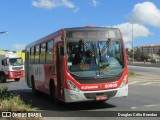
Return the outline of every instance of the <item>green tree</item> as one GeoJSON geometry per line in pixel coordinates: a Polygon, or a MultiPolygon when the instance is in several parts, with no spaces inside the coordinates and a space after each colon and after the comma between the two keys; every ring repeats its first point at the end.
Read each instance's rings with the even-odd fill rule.
{"type": "Polygon", "coordinates": [[[144,60],[152,59],[152,57],[147,54],[142,53],[141,56],[141,60],[145,61],[144,60]]]}
{"type": "Polygon", "coordinates": [[[141,58],[141,54],[143,54],[139,51],[141,50],[138,50],[134,52],[134,57],[136,60],[140,60],[141,58]]]}
{"type": "Polygon", "coordinates": [[[160,56],[160,47],[157,54],[160,56]]]}
{"type": "Polygon", "coordinates": [[[20,51],[23,52],[25,53],[25,50],[20,51]]]}
{"type": "Polygon", "coordinates": [[[126,53],[129,58],[132,58],[133,56],[133,54],[131,50],[130,52],[127,48],[126,51],[126,53]]]}

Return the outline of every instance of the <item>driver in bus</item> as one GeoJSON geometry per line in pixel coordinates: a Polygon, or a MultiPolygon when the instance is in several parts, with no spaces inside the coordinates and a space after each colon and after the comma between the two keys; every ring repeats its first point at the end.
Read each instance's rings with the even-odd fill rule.
{"type": "Polygon", "coordinates": [[[83,55],[84,51],[83,46],[84,48],[84,44],[82,39],[80,39],[78,43],[78,47],[76,46],[73,51],[74,51],[75,55],[73,59],[72,64],[80,64],[84,56],[83,55]]]}

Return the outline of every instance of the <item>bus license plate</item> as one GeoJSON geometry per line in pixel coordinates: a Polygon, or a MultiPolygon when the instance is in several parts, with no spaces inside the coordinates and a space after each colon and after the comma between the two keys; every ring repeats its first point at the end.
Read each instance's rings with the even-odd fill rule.
{"type": "Polygon", "coordinates": [[[107,98],[107,96],[96,96],[96,100],[106,100],[107,98]]]}

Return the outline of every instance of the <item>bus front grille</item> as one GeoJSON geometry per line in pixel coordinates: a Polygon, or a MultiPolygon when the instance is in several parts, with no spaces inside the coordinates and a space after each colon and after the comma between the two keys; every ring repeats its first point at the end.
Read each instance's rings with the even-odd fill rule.
{"type": "Polygon", "coordinates": [[[114,97],[116,95],[117,91],[118,90],[113,90],[115,91],[109,91],[101,93],[97,92],[98,93],[84,93],[85,97],[89,99],[96,99],[96,96],[100,96],[98,95],[102,96],[106,96],[108,98],[114,97]]]}
{"type": "Polygon", "coordinates": [[[102,83],[113,82],[117,81],[121,78],[122,74],[122,73],[119,74],[114,76],[110,76],[104,77],[106,76],[102,77],[82,77],[76,76],[73,74],[71,74],[74,79],[81,84],[89,84],[102,83]]]}
{"type": "Polygon", "coordinates": [[[13,74],[15,76],[21,76],[22,74],[22,72],[20,71],[14,71],[13,74]]]}
{"type": "Polygon", "coordinates": [[[81,79],[75,78],[77,82],[81,83],[82,84],[90,84],[101,83],[114,82],[119,80],[121,78],[119,77],[112,77],[110,78],[92,78],[84,79],[86,78],[81,79]]]}

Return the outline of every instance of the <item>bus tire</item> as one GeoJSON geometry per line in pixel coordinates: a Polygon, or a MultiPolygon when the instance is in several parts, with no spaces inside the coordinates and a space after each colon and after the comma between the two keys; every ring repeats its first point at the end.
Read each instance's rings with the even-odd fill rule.
{"type": "Polygon", "coordinates": [[[97,102],[100,104],[102,104],[106,103],[107,100],[102,100],[97,102]]]}
{"type": "Polygon", "coordinates": [[[0,73],[0,83],[6,83],[6,77],[4,73],[0,73]]]}
{"type": "Polygon", "coordinates": [[[54,102],[55,98],[55,86],[53,80],[51,80],[50,83],[49,87],[50,85],[49,89],[50,87],[50,96],[51,100],[53,100],[54,102]]]}
{"type": "Polygon", "coordinates": [[[55,90],[55,86],[53,80],[51,80],[50,83],[50,98],[52,102],[53,100],[54,104],[59,105],[60,101],[56,98],[55,90]]]}
{"type": "Polygon", "coordinates": [[[19,78],[18,78],[13,79],[17,82],[21,79],[19,78]]]}
{"type": "Polygon", "coordinates": [[[32,76],[31,80],[32,90],[32,94],[37,95],[38,95],[38,90],[36,90],[35,85],[34,78],[32,76]]]}

